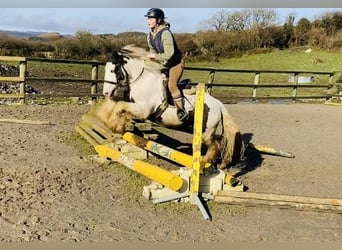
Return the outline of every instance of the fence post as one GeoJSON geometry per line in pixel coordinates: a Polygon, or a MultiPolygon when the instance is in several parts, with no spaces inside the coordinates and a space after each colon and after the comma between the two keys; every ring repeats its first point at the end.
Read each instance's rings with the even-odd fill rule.
{"type": "Polygon", "coordinates": [[[21,79],[19,87],[19,94],[23,96],[20,100],[20,103],[23,104],[25,103],[25,82],[26,68],[27,63],[26,62],[26,58],[25,61],[20,61],[19,68],[19,78],[21,79]]]}
{"type": "Polygon", "coordinates": [[[298,79],[298,73],[294,73],[294,82],[292,94],[292,101],[295,101],[297,96],[298,79]]]}
{"type": "MultiPolygon", "coordinates": [[[[337,91],[337,95],[339,91],[338,90],[338,86],[335,82],[335,85],[333,81],[335,73],[333,72],[332,71],[329,75],[329,82],[328,80],[329,85],[327,89],[327,93],[326,100],[327,101],[333,97],[331,95],[329,98],[329,90],[333,89],[333,93],[335,91],[335,87],[337,91]]],[[[335,93],[331,94],[334,95],[334,94],[335,93]]]]}
{"type": "MultiPolygon", "coordinates": [[[[91,80],[98,80],[98,63],[93,63],[92,66],[91,80]]],[[[92,82],[91,85],[91,94],[94,95],[92,94],[97,94],[98,90],[98,82],[92,82]]],[[[92,103],[96,102],[97,98],[92,96],[92,97],[91,98],[91,103],[94,104],[92,103]]]]}
{"type": "Polygon", "coordinates": [[[335,72],[331,72],[329,75],[329,84],[333,84],[333,80],[335,75],[335,72]]]}
{"type": "Polygon", "coordinates": [[[339,100],[342,100],[342,71],[335,71],[332,73],[331,74],[329,78],[329,83],[333,84],[336,87],[337,91],[337,96],[339,100]],[[333,78],[335,78],[336,76],[335,83],[333,83],[333,78]]]}
{"type": "Polygon", "coordinates": [[[212,85],[211,85],[214,81],[215,74],[215,70],[211,70],[209,73],[209,74],[208,84],[207,91],[210,95],[212,91],[212,85]]]}
{"type": "Polygon", "coordinates": [[[253,88],[253,92],[252,97],[253,97],[252,101],[254,102],[256,101],[257,93],[257,85],[259,84],[260,78],[260,72],[256,72],[255,75],[254,80],[254,84],[255,86],[253,88]]]}

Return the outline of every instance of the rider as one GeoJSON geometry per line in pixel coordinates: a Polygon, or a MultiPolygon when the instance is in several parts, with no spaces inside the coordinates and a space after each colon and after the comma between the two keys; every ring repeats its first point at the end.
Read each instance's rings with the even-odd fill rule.
{"type": "Polygon", "coordinates": [[[177,109],[177,116],[180,121],[185,121],[189,116],[184,107],[184,103],[183,96],[181,92],[178,87],[178,83],[183,73],[184,68],[184,64],[183,57],[181,52],[178,48],[175,40],[173,35],[170,30],[170,24],[165,21],[165,16],[163,10],[156,8],[152,8],[147,11],[145,16],[147,19],[147,24],[151,30],[147,37],[147,41],[150,51],[149,58],[161,62],[165,68],[163,71],[167,73],[169,78],[168,83],[168,87],[172,97],[174,104],[177,109]]]}

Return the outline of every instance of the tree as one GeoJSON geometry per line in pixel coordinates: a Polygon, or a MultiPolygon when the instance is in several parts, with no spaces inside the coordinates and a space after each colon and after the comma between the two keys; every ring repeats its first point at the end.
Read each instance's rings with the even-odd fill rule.
{"type": "Polygon", "coordinates": [[[285,48],[286,48],[290,47],[295,40],[294,31],[294,24],[295,18],[293,15],[289,15],[287,19],[287,21],[283,26],[283,44],[285,48]]]}
{"type": "Polygon", "coordinates": [[[311,22],[306,18],[301,18],[298,22],[296,27],[295,30],[295,34],[296,44],[300,45],[304,45],[308,44],[309,38],[309,33],[311,29],[311,22]]]}
{"type": "Polygon", "coordinates": [[[250,13],[251,19],[251,23],[252,27],[259,29],[261,29],[274,25],[278,18],[278,16],[275,10],[271,9],[256,8],[251,10],[251,15],[250,13]]]}
{"type": "Polygon", "coordinates": [[[333,35],[342,30],[342,12],[329,12],[331,13],[326,13],[326,14],[322,16],[320,26],[326,30],[326,34],[329,35],[333,35]]]}
{"type": "Polygon", "coordinates": [[[224,30],[224,31],[228,30],[227,23],[227,19],[228,15],[226,11],[223,10],[216,13],[204,23],[204,24],[208,30],[216,30],[214,31],[224,30]]]}
{"type": "Polygon", "coordinates": [[[211,18],[206,21],[206,25],[209,30],[222,31],[226,31],[233,30],[237,31],[242,30],[249,30],[255,28],[263,28],[268,27],[275,24],[278,18],[278,16],[275,10],[271,9],[257,8],[251,9],[246,9],[234,11],[229,12],[222,10],[213,15],[211,18]]]}

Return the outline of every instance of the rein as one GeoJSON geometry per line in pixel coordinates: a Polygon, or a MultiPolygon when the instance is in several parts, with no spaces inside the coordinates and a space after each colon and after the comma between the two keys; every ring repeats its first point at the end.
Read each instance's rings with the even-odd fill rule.
{"type": "Polygon", "coordinates": [[[120,83],[112,81],[107,80],[103,80],[103,82],[115,85],[120,85],[120,83]]]}

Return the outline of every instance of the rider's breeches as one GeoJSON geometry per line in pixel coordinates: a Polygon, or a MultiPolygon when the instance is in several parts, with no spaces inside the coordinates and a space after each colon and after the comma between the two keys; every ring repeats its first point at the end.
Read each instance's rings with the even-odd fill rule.
{"type": "Polygon", "coordinates": [[[178,83],[180,80],[182,76],[184,68],[184,63],[182,60],[182,62],[170,68],[169,72],[169,76],[168,87],[170,91],[174,103],[176,107],[181,108],[183,108],[184,107],[182,97],[182,95],[178,87],[178,83]]]}

